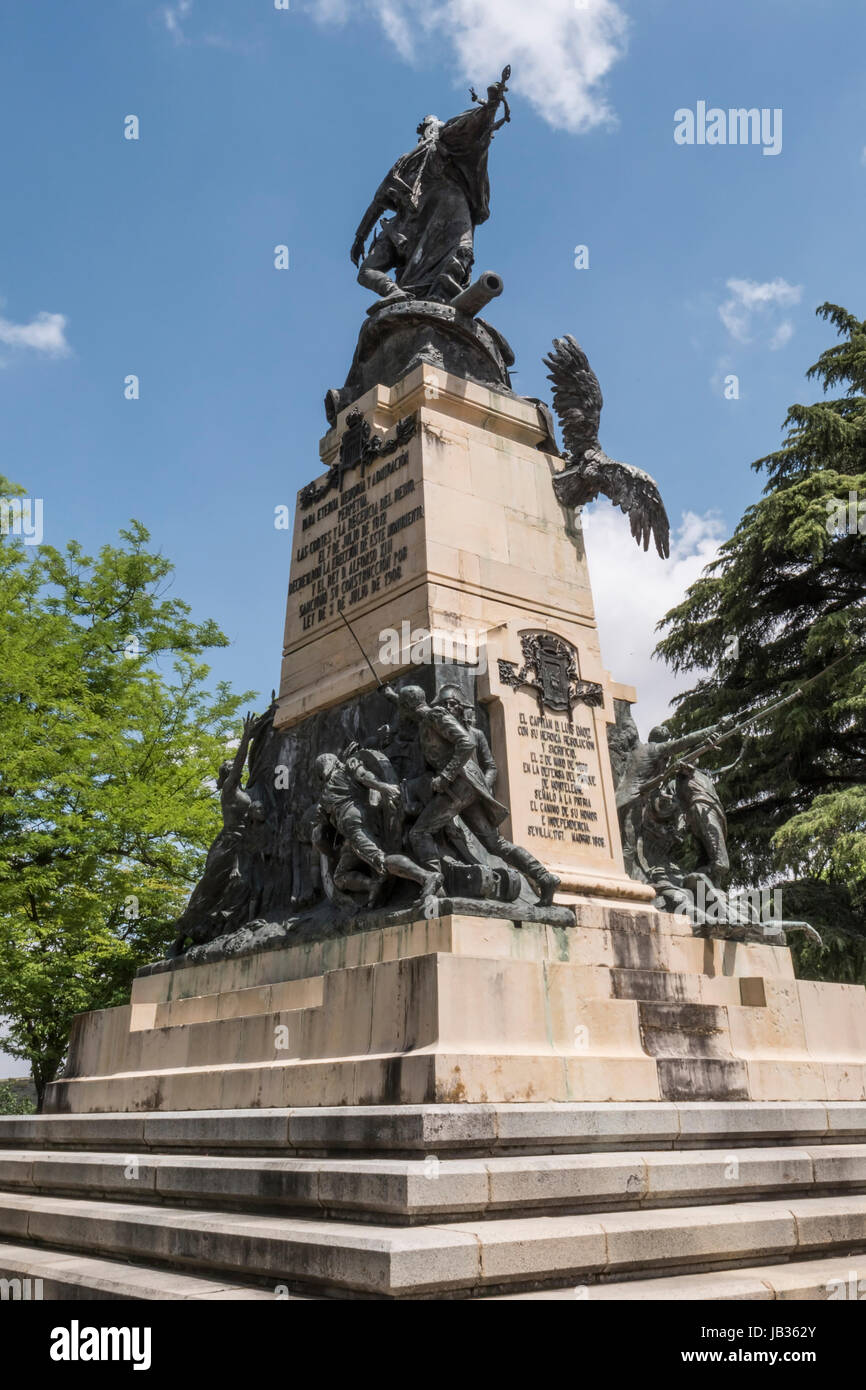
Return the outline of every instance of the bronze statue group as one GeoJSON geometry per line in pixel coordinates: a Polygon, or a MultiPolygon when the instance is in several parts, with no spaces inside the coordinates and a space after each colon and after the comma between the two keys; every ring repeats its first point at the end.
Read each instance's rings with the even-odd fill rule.
{"type": "MultiPolygon", "coordinates": [[[[396,708],[396,724],[383,724],[367,742],[350,741],[339,753],[321,752],[312,763],[313,801],[302,818],[299,837],[318,862],[308,879],[318,888],[336,911],[355,913],[390,906],[399,879],[414,883],[413,903],[443,895],[514,902],[529,883],[540,907],[550,906],[560,882],[533,854],[503,837],[500,827],[510,811],[495,795],[497,768],[486,737],[477,724],[475,706],[457,685],[447,683],[430,702],[421,686],[409,684],[397,690],[385,685],[381,691],[396,708]],[[411,776],[419,755],[425,771],[411,776]]],[[[173,955],[254,922],[264,894],[257,892],[255,842],[269,822],[265,807],[240,781],[255,733],[268,734],[274,706],[257,720],[248,714],[234,761],[223,764],[217,779],[224,825],[207,855],[204,873],[178,923],[173,955]]]]}
{"type": "MultiPolygon", "coordinates": [[[[611,755],[617,777],[616,798],[625,866],[631,878],[650,884],[656,892],[655,905],[659,910],[686,915],[700,934],[784,944],[784,930],[798,930],[820,939],[810,924],[769,915],[770,893],[754,889],[728,891],[730,872],[727,817],[715,781],[733,769],[744,758],[745,741],[734,761],[711,774],[699,765],[699,759],[729,739],[743,735],[751,719],[739,723],[732,718],[675,738],[664,725],[652,729],[647,742],[642,742],[629,712],[611,735],[611,755]],[[690,842],[697,855],[694,867],[685,870],[678,862],[690,842]]],[[[760,712],[760,718],[799,696],[798,691],[760,712]]]]}

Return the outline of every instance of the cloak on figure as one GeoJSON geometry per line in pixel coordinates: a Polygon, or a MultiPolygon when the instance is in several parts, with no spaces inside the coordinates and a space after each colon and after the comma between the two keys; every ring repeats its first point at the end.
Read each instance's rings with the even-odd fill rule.
{"type": "Polygon", "coordinates": [[[434,134],[396,162],[376,193],[371,209],[395,211],[395,217],[383,221],[374,246],[386,239],[392,250],[397,285],[418,299],[451,299],[454,290],[441,279],[445,277],[462,289],[468,286],[474,258],[473,229],[489,217],[488,153],[496,122],[496,103],[492,102],[466,111],[441,125],[434,134]]]}

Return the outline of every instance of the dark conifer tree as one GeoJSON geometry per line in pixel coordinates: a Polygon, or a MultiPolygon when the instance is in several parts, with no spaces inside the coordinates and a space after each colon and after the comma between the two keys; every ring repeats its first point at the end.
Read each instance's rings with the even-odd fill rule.
{"type": "MultiPolygon", "coordinates": [[[[803,686],[803,696],[767,721],[756,723],[742,760],[719,784],[729,815],[733,875],[740,885],[782,884],[785,916],[806,915],[825,933],[825,948],[799,947],[805,972],[840,979],[866,979],[866,322],[827,302],[816,312],[835,326],[841,341],[821,354],[806,375],[822,382],[824,397],[812,405],[793,405],[787,413],[784,446],[753,464],[767,479],[762,498],[748,509],[718,558],[659,625],[666,633],[657,650],[676,670],[700,672],[696,685],[678,700],[674,726],[680,729],[694,728],[743,709],[758,708],[803,686]]],[[[731,762],[730,745],[718,754],[719,765],[731,762]]]]}

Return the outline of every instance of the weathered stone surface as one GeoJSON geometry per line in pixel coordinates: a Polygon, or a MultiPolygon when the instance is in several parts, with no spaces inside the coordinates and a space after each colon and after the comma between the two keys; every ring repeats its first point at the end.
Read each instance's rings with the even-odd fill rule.
{"type": "MultiPolygon", "coordinates": [[[[77,1019],[65,1077],[48,1088],[47,1107],[53,1112],[164,1111],[352,1105],[558,1102],[834,1101],[866,1100],[866,1057],[858,1052],[866,993],[845,986],[833,1018],[834,985],[807,988],[791,977],[788,950],[739,943],[697,940],[683,934],[676,918],[622,905],[576,903],[582,925],[508,919],[500,904],[489,918],[461,910],[197,966],[186,962],[136,979],[131,1005],[77,1019]]],[[[564,908],[538,909],[555,918],[564,908]]]]}
{"type": "Polygon", "coordinates": [[[38,1244],[58,1243],[90,1253],[142,1261],[165,1260],[213,1275],[217,1272],[383,1297],[449,1293],[523,1281],[581,1279],[638,1269],[660,1271],[696,1263],[760,1261],[763,1256],[786,1256],[796,1251],[856,1248],[866,1232],[866,1197],[753,1202],[581,1215],[531,1216],[402,1228],[243,1213],[160,1208],[62,1198],[4,1195],[0,1199],[0,1230],[38,1244]]]}
{"type": "Polygon", "coordinates": [[[516,1295],[558,1298],[839,1298],[866,1238],[866,1104],[722,1104],[453,1106],[159,1115],[142,1119],[150,1149],[102,1152],[103,1117],[92,1116],[92,1149],[87,1148],[88,1117],[74,1117],[79,1150],[45,1148],[65,1126],[57,1117],[34,1117],[23,1148],[19,1118],[0,1119],[0,1234],[18,1244],[0,1247],[0,1277],[44,1278],[43,1297],[208,1299],[301,1297],[456,1298],[516,1295]],[[787,1130],[815,1136],[800,1148],[781,1142],[787,1130]],[[832,1137],[830,1112],[849,1143],[814,1141],[832,1137]],[[797,1265],[765,1264],[797,1256],[797,1265]]]}
{"type": "Polygon", "coordinates": [[[138,1152],[200,1151],[235,1153],[402,1152],[475,1153],[614,1150],[621,1148],[707,1148],[717,1145],[768,1143],[822,1144],[817,1152],[857,1153],[850,1141],[866,1144],[866,1103],[814,1102],[717,1102],[665,1103],[549,1103],[352,1106],[287,1109],[190,1110],[172,1113],[13,1116],[0,1117],[0,1152],[53,1149],[138,1152]]]}

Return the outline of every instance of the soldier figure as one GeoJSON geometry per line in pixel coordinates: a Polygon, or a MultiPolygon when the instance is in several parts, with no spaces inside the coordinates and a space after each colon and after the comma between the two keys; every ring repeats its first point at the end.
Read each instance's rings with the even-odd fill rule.
{"type": "Polygon", "coordinates": [[[469,730],[462,721],[465,700],[457,687],[445,687],[433,704],[428,704],[423,689],[410,684],[397,692],[387,685],[382,691],[405,714],[420,725],[420,743],[425,760],[435,773],[431,783],[432,797],[409,831],[409,841],[419,861],[430,871],[441,872],[440,851],[433,836],[446,828],[458,815],[472,831],[485,849],[521,871],[530,881],[538,894],[539,905],[549,906],[561,881],[528,851],[507,841],[497,829],[509,813],[508,809],[494,797],[477,757],[479,730],[469,730]]]}
{"type": "MultiPolygon", "coordinates": [[[[490,792],[495,790],[498,771],[490,746],[482,730],[477,726],[475,707],[470,703],[462,703],[462,720],[475,742],[476,757],[490,792]]],[[[448,699],[462,699],[462,694],[457,686],[445,686],[438,694],[435,703],[448,699]]]]}
{"type": "Polygon", "coordinates": [[[704,857],[696,872],[705,874],[716,888],[724,889],[730,870],[727,846],[727,819],[715,783],[709,774],[693,763],[682,761],[676,765],[676,796],[685,816],[685,826],[702,848],[704,857]]]}
{"type": "MultiPolygon", "coordinates": [[[[441,688],[432,702],[434,706],[441,705],[453,711],[463,724],[475,742],[475,756],[490,792],[495,793],[498,770],[487,739],[477,724],[474,704],[468,701],[460,688],[452,684],[441,688]]],[[[464,821],[456,816],[444,833],[445,840],[456,849],[464,862],[476,863],[477,851],[473,849],[464,821]]]]}
{"type": "Polygon", "coordinates": [[[204,942],[245,923],[250,894],[248,878],[242,870],[242,849],[251,806],[251,799],[241,782],[248,751],[257,721],[249,712],[245,717],[240,742],[233,760],[222,763],[217,778],[223,825],[208,853],[203,872],[176,927],[176,938],[168,953],[169,957],[182,954],[189,938],[194,943],[204,942]]]}
{"type": "Polygon", "coordinates": [[[642,839],[645,810],[645,788],[647,783],[659,778],[674,757],[687,750],[711,739],[724,727],[723,723],[698,730],[678,738],[672,738],[666,726],[659,726],[651,730],[647,743],[640,742],[636,725],[632,722],[622,730],[624,765],[616,790],[616,803],[619,816],[625,865],[630,876],[645,880],[646,874],[640,863],[639,846],[642,839]]]}
{"type": "Polygon", "coordinates": [[[442,876],[436,867],[424,869],[402,853],[386,853],[370,834],[367,811],[369,790],[377,792],[386,808],[392,808],[399,799],[400,791],[398,784],[381,781],[353,752],[344,760],[332,754],[324,754],[315,759],[314,770],[317,793],[318,819],[312,830],[312,844],[322,853],[328,853],[325,825],[329,824],[343,840],[333,875],[334,886],[341,891],[367,892],[367,906],[373,905],[387,876],[405,878],[420,884],[420,898],[436,894],[442,887],[442,876]],[[361,866],[372,872],[363,872],[361,866]]]}

